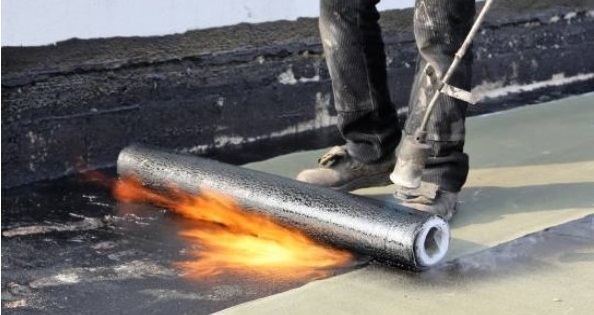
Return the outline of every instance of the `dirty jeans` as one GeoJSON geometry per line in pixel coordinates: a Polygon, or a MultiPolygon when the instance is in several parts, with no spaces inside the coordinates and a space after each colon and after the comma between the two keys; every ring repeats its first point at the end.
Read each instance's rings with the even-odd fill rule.
{"type": "MultiPolygon", "coordinates": [[[[428,64],[438,77],[445,73],[473,23],[475,11],[475,0],[416,0],[414,14],[414,34],[419,54],[416,73],[408,105],[408,113],[403,132],[400,129],[395,107],[391,100],[387,82],[386,59],[376,4],[380,0],[320,0],[320,32],[326,60],[332,81],[335,106],[338,114],[338,128],[345,140],[348,153],[363,163],[372,163],[380,161],[393,153],[402,136],[413,136],[422,120],[427,104],[434,92],[435,80],[430,80],[424,69],[428,64]]],[[[438,184],[441,189],[456,192],[464,185],[468,172],[468,156],[463,152],[465,131],[464,125],[467,106],[465,102],[442,95],[434,109],[428,125],[427,142],[433,147],[422,180],[438,184]]],[[[471,84],[472,54],[469,50],[450,81],[451,85],[468,90],[471,84]]]]}

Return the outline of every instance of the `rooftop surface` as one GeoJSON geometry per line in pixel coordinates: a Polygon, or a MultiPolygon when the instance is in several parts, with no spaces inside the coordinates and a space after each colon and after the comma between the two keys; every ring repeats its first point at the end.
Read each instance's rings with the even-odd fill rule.
{"type": "MultiPolygon", "coordinates": [[[[409,314],[444,313],[558,313],[587,314],[594,308],[594,268],[594,147],[591,142],[594,131],[594,93],[561,100],[468,119],[467,146],[471,161],[469,180],[460,197],[459,212],[452,222],[452,241],[449,253],[443,264],[426,272],[414,273],[371,262],[333,271],[328,279],[309,278],[286,280],[272,274],[255,277],[231,275],[212,279],[186,280],[174,266],[175,262],[186,259],[185,252],[191,246],[176,233],[189,223],[162,210],[143,205],[117,205],[106,189],[89,184],[77,177],[2,191],[2,311],[16,314],[59,313],[93,314],[104,313],[179,313],[206,314],[219,311],[223,314],[323,314],[392,314],[396,311],[409,314]],[[27,232],[20,236],[10,235],[19,231],[27,232]]],[[[293,178],[300,169],[313,166],[322,150],[290,154],[245,166],[293,178]]],[[[390,186],[356,191],[392,203],[390,186]]]]}
{"type": "MultiPolygon", "coordinates": [[[[531,106],[469,119],[467,123],[467,151],[472,162],[468,181],[460,196],[459,211],[451,223],[452,233],[451,247],[446,261],[455,262],[456,267],[447,266],[422,275],[413,275],[379,265],[372,265],[334,278],[313,282],[294,290],[234,307],[220,314],[393,314],[395,310],[405,314],[452,313],[522,313],[557,314],[565,312],[585,314],[594,309],[594,271],[591,266],[594,261],[594,169],[594,147],[591,142],[594,130],[594,93],[535,106],[531,106]],[[588,216],[580,225],[550,232],[563,235],[565,245],[558,248],[554,242],[542,242],[547,237],[537,233],[527,238],[528,245],[513,241],[527,235],[588,216]]],[[[292,177],[303,167],[314,165],[321,150],[293,154],[249,165],[254,168],[292,177]]],[[[355,192],[390,202],[392,189],[388,187],[366,189],[355,192]]]]}

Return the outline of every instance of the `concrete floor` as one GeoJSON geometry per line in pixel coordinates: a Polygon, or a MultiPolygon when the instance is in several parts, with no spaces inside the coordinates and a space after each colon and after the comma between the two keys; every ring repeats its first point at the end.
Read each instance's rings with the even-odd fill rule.
{"type": "MultiPolygon", "coordinates": [[[[391,314],[395,312],[409,314],[425,314],[438,311],[443,314],[486,313],[590,314],[594,307],[594,216],[594,209],[594,93],[552,102],[468,119],[467,151],[471,158],[471,170],[467,184],[460,196],[459,212],[452,222],[452,242],[445,266],[456,265],[455,271],[450,267],[443,267],[427,273],[413,274],[373,264],[365,268],[332,278],[313,282],[299,288],[227,309],[218,314],[391,314]],[[585,217],[579,223],[581,228],[569,224],[566,228],[546,229],[585,217]],[[554,246],[547,238],[563,239],[562,246],[554,246]],[[515,240],[527,235],[519,246],[515,240]]],[[[302,168],[314,165],[316,159],[324,150],[297,153],[247,165],[252,168],[292,177],[302,168]]],[[[359,190],[355,192],[390,201],[391,187],[359,190]]]]}
{"type": "MultiPolygon", "coordinates": [[[[453,240],[445,264],[421,273],[409,272],[375,263],[334,270],[335,277],[316,281],[317,277],[286,281],[271,274],[259,277],[230,275],[215,279],[188,280],[173,265],[187,259],[187,249],[195,247],[177,233],[192,224],[187,220],[151,206],[118,204],[111,196],[109,190],[79,178],[69,178],[2,191],[2,311],[14,314],[58,313],[65,314],[145,314],[150,313],[207,314],[228,308],[222,314],[315,313],[341,314],[426,313],[439,311],[443,313],[556,313],[589,314],[593,308],[594,284],[594,147],[591,140],[594,133],[594,94],[469,119],[467,149],[471,157],[472,169],[468,183],[461,196],[460,212],[452,223],[453,240]],[[36,227],[62,228],[66,231],[7,237],[6,232],[36,227]],[[66,230],[74,226],[80,227],[81,217],[96,224],[86,229],[66,230]]],[[[314,165],[321,151],[296,153],[247,166],[292,177],[302,168],[314,165]]],[[[357,192],[392,202],[390,187],[361,190],[357,192]]]]}

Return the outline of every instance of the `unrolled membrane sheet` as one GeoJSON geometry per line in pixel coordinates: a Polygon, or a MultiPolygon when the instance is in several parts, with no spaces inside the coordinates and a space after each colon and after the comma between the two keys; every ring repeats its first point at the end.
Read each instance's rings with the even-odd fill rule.
{"type": "Polygon", "coordinates": [[[230,165],[199,157],[173,153],[134,145],[121,150],[116,167],[120,175],[135,175],[146,185],[157,188],[174,185],[189,192],[199,192],[202,188],[218,192],[234,199],[247,209],[264,213],[286,225],[300,229],[319,241],[339,247],[415,269],[428,267],[437,263],[444,257],[448,248],[450,235],[448,223],[437,216],[382,203],[363,197],[340,192],[257,171],[230,165]]]}

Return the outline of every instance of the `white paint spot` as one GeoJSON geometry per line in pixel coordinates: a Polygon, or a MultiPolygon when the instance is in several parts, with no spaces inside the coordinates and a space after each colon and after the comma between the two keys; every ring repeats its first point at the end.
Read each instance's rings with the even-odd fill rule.
{"type": "Polygon", "coordinates": [[[559,21],[560,19],[560,17],[558,16],[554,16],[550,18],[549,22],[551,23],[555,23],[559,21]]]}
{"type": "Polygon", "coordinates": [[[118,245],[114,242],[108,241],[102,241],[104,242],[100,242],[91,246],[91,248],[97,250],[110,249],[115,247],[118,245]]]}
{"type": "Polygon", "coordinates": [[[297,81],[296,79],[293,71],[292,68],[289,68],[288,70],[280,74],[277,78],[279,82],[280,83],[284,85],[293,85],[297,83],[297,81]]]}
{"type": "Polygon", "coordinates": [[[223,97],[219,97],[217,100],[216,104],[218,105],[216,106],[222,107],[224,106],[225,98],[223,97]]]}
{"type": "Polygon", "coordinates": [[[185,153],[198,154],[198,155],[206,153],[212,146],[208,145],[204,144],[206,145],[198,145],[187,148],[183,148],[179,150],[180,152],[185,153]]]}
{"type": "MultiPolygon", "coordinates": [[[[114,253],[107,255],[107,256],[110,260],[119,261],[120,261],[124,258],[132,256],[138,253],[137,252],[136,250],[124,250],[126,251],[122,251],[114,253]]],[[[145,224],[148,224],[146,223],[142,222],[145,224]]]]}
{"type": "Polygon", "coordinates": [[[192,292],[182,292],[177,290],[155,289],[149,289],[145,290],[141,290],[140,293],[148,295],[161,301],[165,300],[169,301],[170,300],[208,300],[205,295],[192,292]]]}
{"type": "Polygon", "coordinates": [[[65,284],[72,284],[77,283],[80,281],[79,276],[73,273],[68,273],[66,274],[59,274],[55,276],[55,278],[56,280],[65,284]]]}
{"type": "Polygon", "coordinates": [[[316,74],[316,75],[310,78],[302,77],[298,80],[303,83],[310,82],[318,82],[320,81],[320,77],[319,74],[316,74]]]}
{"type": "Polygon", "coordinates": [[[238,136],[215,136],[214,143],[214,147],[218,148],[230,145],[239,145],[245,142],[245,138],[238,136]]]}
{"type": "Polygon", "coordinates": [[[35,280],[28,285],[32,288],[37,288],[52,287],[72,284],[76,283],[106,281],[116,281],[132,279],[140,279],[150,277],[169,277],[178,275],[174,271],[150,262],[135,260],[119,265],[107,267],[71,268],[63,271],[55,275],[35,280]]]}
{"type": "Polygon", "coordinates": [[[284,85],[294,85],[300,82],[300,83],[315,82],[320,82],[320,77],[318,73],[314,76],[310,78],[302,77],[297,80],[291,67],[288,70],[280,74],[277,78],[279,82],[280,83],[284,85]]]}
{"type": "Polygon", "coordinates": [[[35,153],[30,154],[29,170],[36,171],[37,167],[37,163],[44,162],[48,155],[46,144],[46,140],[40,135],[36,134],[32,131],[28,131],[25,136],[27,137],[31,146],[31,151],[35,153]]]}
{"type": "Polygon", "coordinates": [[[161,301],[186,300],[196,300],[219,301],[226,301],[241,295],[243,296],[256,294],[252,290],[233,285],[222,285],[211,287],[207,290],[198,293],[194,292],[185,292],[177,290],[157,289],[150,289],[139,291],[143,294],[148,295],[161,301]]]}
{"type": "Polygon", "coordinates": [[[134,279],[157,276],[161,277],[164,276],[172,276],[176,274],[172,270],[156,264],[152,262],[141,261],[139,260],[135,260],[113,267],[113,269],[116,273],[118,279],[134,279]]]}
{"type": "Polygon", "coordinates": [[[315,111],[316,115],[314,119],[307,121],[298,123],[281,130],[275,131],[265,135],[261,135],[253,137],[244,137],[236,135],[216,135],[213,141],[215,143],[211,145],[199,145],[187,148],[181,149],[181,152],[198,154],[206,152],[211,149],[220,148],[229,145],[238,145],[251,143],[267,139],[272,139],[317,129],[336,125],[338,117],[330,115],[331,101],[331,94],[328,93],[316,92],[315,111]]]}
{"type": "Polygon", "coordinates": [[[2,308],[6,308],[8,309],[26,307],[27,305],[27,299],[26,299],[22,298],[24,299],[12,300],[7,300],[5,303],[3,300],[2,308]]]}
{"type": "Polygon", "coordinates": [[[31,144],[35,144],[37,142],[38,138],[32,131],[28,131],[27,136],[28,139],[31,144]]]}
{"type": "Polygon", "coordinates": [[[36,280],[30,283],[30,287],[35,289],[38,288],[57,286],[79,283],[80,279],[77,272],[75,272],[72,270],[68,270],[64,272],[57,274],[53,276],[36,280]]]}
{"type": "Polygon", "coordinates": [[[552,86],[560,86],[577,82],[589,80],[594,78],[594,73],[580,74],[570,77],[566,77],[564,73],[559,73],[552,76],[551,79],[522,85],[512,85],[504,86],[504,81],[489,82],[485,82],[473,88],[472,92],[478,99],[495,98],[501,97],[506,95],[535,90],[552,86]]]}
{"type": "Polygon", "coordinates": [[[569,12],[571,13],[567,13],[563,18],[566,20],[570,20],[576,17],[577,17],[577,13],[575,12],[569,12]]]}

